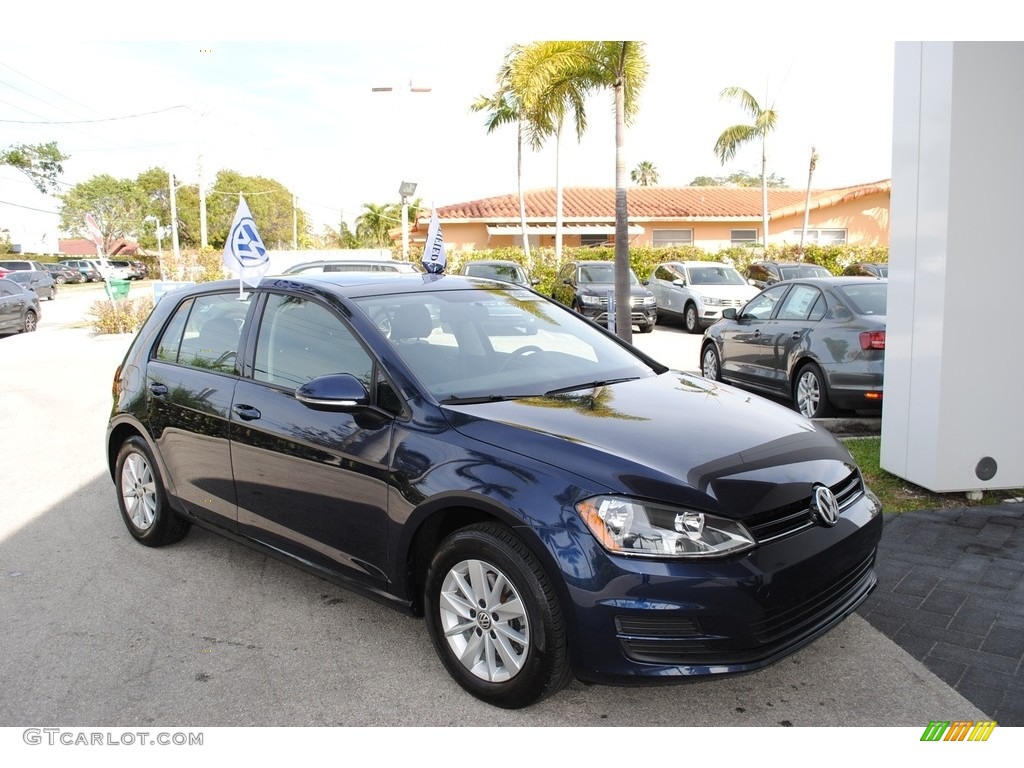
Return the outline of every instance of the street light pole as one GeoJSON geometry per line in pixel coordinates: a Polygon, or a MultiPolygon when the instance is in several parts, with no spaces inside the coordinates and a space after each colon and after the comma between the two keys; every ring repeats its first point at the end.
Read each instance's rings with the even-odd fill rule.
{"type": "MultiPolygon", "coordinates": [[[[408,204],[408,198],[414,194],[417,185],[414,183],[402,181],[399,190],[401,198],[402,252],[402,259],[408,262],[409,256],[408,204]]],[[[421,86],[414,87],[411,78],[405,88],[396,88],[389,86],[376,86],[371,88],[371,92],[389,92],[400,90],[409,93],[430,93],[432,88],[421,86]]],[[[403,165],[400,151],[400,159],[399,166],[403,165]]],[[[400,138],[399,147],[403,146],[400,138]]]]}

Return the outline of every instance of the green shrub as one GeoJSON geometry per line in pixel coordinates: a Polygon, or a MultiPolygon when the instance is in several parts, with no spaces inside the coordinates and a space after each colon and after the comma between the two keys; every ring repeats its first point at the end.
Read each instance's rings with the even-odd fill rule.
{"type": "Polygon", "coordinates": [[[87,315],[90,325],[97,334],[108,334],[133,333],[139,328],[152,311],[154,304],[152,296],[147,295],[133,299],[125,299],[112,301],[107,299],[94,302],[88,310],[87,315]]]}

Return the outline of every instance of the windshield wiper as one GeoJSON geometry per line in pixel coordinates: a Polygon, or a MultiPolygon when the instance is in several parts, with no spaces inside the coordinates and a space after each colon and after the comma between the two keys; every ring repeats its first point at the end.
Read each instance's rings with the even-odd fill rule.
{"type": "Polygon", "coordinates": [[[620,378],[594,381],[585,383],[577,384],[551,390],[544,393],[545,396],[560,394],[582,389],[600,387],[635,380],[640,376],[621,377],[620,378]]]}
{"type": "Polygon", "coordinates": [[[439,401],[443,405],[459,405],[476,404],[494,402],[501,402],[538,396],[534,394],[510,394],[508,395],[494,395],[472,396],[460,397],[462,396],[451,396],[439,401]]]}

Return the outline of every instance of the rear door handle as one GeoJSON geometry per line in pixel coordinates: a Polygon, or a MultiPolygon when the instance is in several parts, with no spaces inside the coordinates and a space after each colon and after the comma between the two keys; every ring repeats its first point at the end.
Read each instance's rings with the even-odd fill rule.
{"type": "Polygon", "coordinates": [[[257,409],[253,407],[245,405],[235,405],[233,408],[234,412],[243,420],[256,420],[261,418],[261,412],[257,409]]]}
{"type": "Polygon", "coordinates": [[[802,336],[803,335],[802,331],[795,331],[794,333],[793,331],[791,338],[794,340],[799,340],[802,336]]]}
{"type": "Polygon", "coordinates": [[[164,385],[160,384],[151,384],[150,389],[151,393],[156,397],[162,397],[166,396],[168,392],[168,388],[164,385]]]}

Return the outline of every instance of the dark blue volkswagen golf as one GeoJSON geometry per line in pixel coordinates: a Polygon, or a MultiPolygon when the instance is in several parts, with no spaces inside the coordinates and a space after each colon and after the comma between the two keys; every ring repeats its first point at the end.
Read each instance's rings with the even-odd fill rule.
{"type": "Polygon", "coordinates": [[[423,617],[444,666],[467,692],[498,707],[523,707],[559,690],[572,674],[585,681],[632,682],[749,671],[767,665],[827,632],[855,609],[875,585],[874,560],[882,526],[880,507],[842,443],[791,410],[719,383],[668,369],[579,315],[523,286],[458,276],[346,274],[270,277],[242,295],[236,282],[207,283],[164,295],[134,341],[116,375],[106,450],[121,512],[131,535],[147,546],[171,545],[196,523],[423,617]]]}

